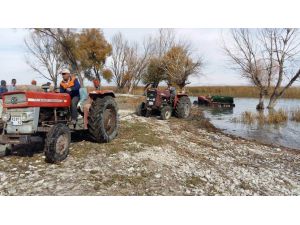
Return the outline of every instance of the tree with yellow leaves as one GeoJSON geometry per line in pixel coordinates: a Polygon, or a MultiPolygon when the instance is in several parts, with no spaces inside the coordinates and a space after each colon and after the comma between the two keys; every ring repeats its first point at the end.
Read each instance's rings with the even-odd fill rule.
{"type": "Polygon", "coordinates": [[[199,75],[204,61],[200,58],[194,60],[191,55],[191,49],[189,45],[185,44],[176,44],[164,55],[162,60],[163,64],[163,68],[165,72],[167,81],[170,84],[176,84],[181,90],[189,83],[188,78],[192,75],[199,75]]]}
{"type": "Polygon", "coordinates": [[[48,36],[54,39],[61,48],[62,56],[66,64],[70,66],[72,71],[77,75],[82,86],[83,86],[83,78],[85,77],[90,80],[96,78],[100,80],[100,74],[106,80],[110,81],[112,77],[112,73],[104,66],[107,58],[111,53],[112,49],[111,45],[105,40],[103,33],[100,29],[85,29],[81,30],[75,29],[49,28],[37,28],[34,30],[42,35],[48,36]]]}
{"type": "Polygon", "coordinates": [[[95,79],[101,80],[101,76],[108,81],[110,81],[112,77],[112,73],[107,69],[104,68],[106,60],[111,54],[112,50],[112,46],[107,42],[104,36],[102,31],[99,29],[83,29],[79,35],[77,41],[78,44],[77,49],[78,59],[84,72],[85,76],[89,79],[95,79]]]}

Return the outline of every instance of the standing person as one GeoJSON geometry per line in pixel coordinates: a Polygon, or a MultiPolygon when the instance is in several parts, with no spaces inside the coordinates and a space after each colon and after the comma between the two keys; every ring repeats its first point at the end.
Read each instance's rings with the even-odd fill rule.
{"type": "MultiPolygon", "coordinates": [[[[88,97],[88,99],[84,101],[83,105],[84,121],[84,129],[88,129],[88,125],[87,127],[88,121],[88,115],[90,107],[91,107],[92,101],[91,97],[88,97]]],[[[96,79],[93,80],[94,90],[100,90],[100,84],[101,86],[100,80],[96,79]]]]}
{"type": "Polygon", "coordinates": [[[6,81],[5,80],[1,80],[0,93],[0,98],[2,98],[2,94],[6,92],[8,92],[8,90],[6,86],[6,81]]]}
{"type": "Polygon", "coordinates": [[[8,90],[9,92],[14,91],[16,91],[16,84],[17,82],[15,78],[14,77],[11,81],[11,85],[8,86],[8,90]]]}
{"type": "Polygon", "coordinates": [[[2,102],[2,94],[7,92],[8,91],[6,87],[6,82],[5,80],[1,80],[0,93],[0,118],[2,118],[2,113],[3,109],[2,102]]]}
{"type": "Polygon", "coordinates": [[[168,89],[170,93],[170,97],[172,104],[174,102],[176,95],[176,89],[173,85],[172,87],[172,83],[168,83],[167,91],[168,89]]]}
{"type": "Polygon", "coordinates": [[[80,90],[80,84],[78,80],[75,76],[71,76],[71,74],[69,70],[67,69],[63,69],[61,72],[63,80],[61,81],[60,86],[60,92],[63,93],[68,93],[71,97],[71,102],[72,100],[71,106],[71,110],[72,124],[76,125],[77,118],[78,116],[77,105],[80,99],[79,88],[80,90]]]}
{"type": "Polygon", "coordinates": [[[37,85],[37,83],[34,79],[33,81],[32,79],[31,84],[28,88],[29,90],[34,91],[39,91],[40,89],[37,85]]]}
{"type": "Polygon", "coordinates": [[[101,84],[100,80],[99,79],[95,79],[94,78],[93,83],[95,90],[100,90],[101,84]]]}

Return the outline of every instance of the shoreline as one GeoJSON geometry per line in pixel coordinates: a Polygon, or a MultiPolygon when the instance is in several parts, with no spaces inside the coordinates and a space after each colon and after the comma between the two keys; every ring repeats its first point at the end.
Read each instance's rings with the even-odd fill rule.
{"type": "MultiPolygon", "coordinates": [[[[233,134],[228,133],[226,132],[222,129],[215,127],[215,125],[213,124],[209,118],[205,117],[204,112],[203,114],[203,118],[205,118],[211,125],[214,129],[214,132],[218,133],[222,133],[221,134],[231,138],[234,139],[239,140],[250,141],[257,144],[268,146],[268,147],[279,148],[282,150],[284,150],[296,153],[296,154],[300,154],[300,149],[292,148],[288,147],[278,144],[274,144],[268,143],[258,140],[244,137],[233,134]]],[[[201,111],[203,112],[202,109],[201,111]]]]}

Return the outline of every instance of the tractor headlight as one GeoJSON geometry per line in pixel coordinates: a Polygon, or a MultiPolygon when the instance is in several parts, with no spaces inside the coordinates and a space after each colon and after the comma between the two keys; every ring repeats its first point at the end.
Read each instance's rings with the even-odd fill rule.
{"type": "Polygon", "coordinates": [[[21,119],[22,121],[26,121],[33,120],[33,112],[25,112],[21,114],[21,119]]]}
{"type": "Polygon", "coordinates": [[[8,122],[10,120],[11,116],[9,113],[3,113],[2,115],[2,119],[4,122],[8,122]]]}

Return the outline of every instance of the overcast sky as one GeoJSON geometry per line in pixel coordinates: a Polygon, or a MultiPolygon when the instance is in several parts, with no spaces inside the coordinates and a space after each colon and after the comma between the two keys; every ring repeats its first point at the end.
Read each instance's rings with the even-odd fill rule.
{"type": "MultiPolygon", "coordinates": [[[[215,29],[176,29],[178,36],[190,39],[197,53],[203,57],[205,61],[205,67],[203,71],[204,75],[201,77],[190,77],[191,85],[248,85],[247,81],[240,78],[240,75],[228,68],[228,61],[221,49],[221,33],[226,35],[227,30],[215,29]]],[[[4,79],[9,83],[12,78],[16,78],[19,84],[29,84],[32,79],[36,79],[40,83],[46,82],[46,80],[42,78],[27,65],[25,61],[26,48],[24,44],[24,39],[28,34],[29,31],[24,29],[0,29],[0,76],[1,80],[4,79]]],[[[148,35],[156,33],[158,29],[142,29],[138,28],[134,29],[103,29],[104,34],[108,41],[113,35],[120,31],[129,41],[141,41],[148,35]]]]}

